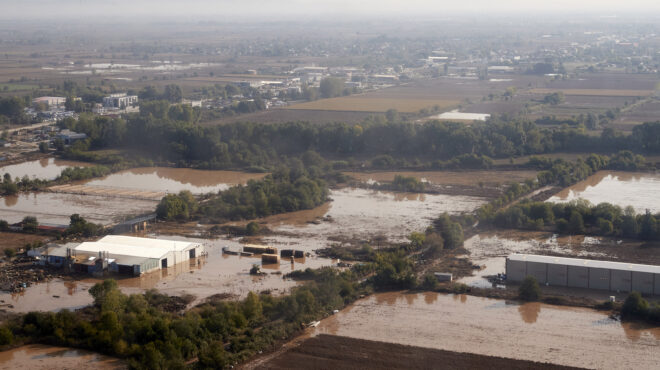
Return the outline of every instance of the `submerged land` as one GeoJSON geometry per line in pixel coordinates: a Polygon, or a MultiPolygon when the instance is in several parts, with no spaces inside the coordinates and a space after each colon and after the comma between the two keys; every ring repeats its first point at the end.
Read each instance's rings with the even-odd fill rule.
{"type": "Polygon", "coordinates": [[[277,23],[260,25],[212,23],[115,27],[104,23],[84,34],[80,25],[61,26],[63,39],[44,34],[39,25],[12,23],[0,32],[0,42],[8,51],[0,61],[0,176],[0,247],[4,252],[0,271],[0,367],[76,367],[90,361],[100,368],[521,368],[653,368],[660,360],[660,310],[658,296],[628,292],[534,285],[530,300],[517,283],[504,279],[506,256],[518,253],[660,266],[660,117],[657,22],[641,19],[638,31],[617,19],[590,19],[583,24],[549,20],[523,28],[498,21],[466,27],[465,21],[406,23],[332,24],[324,22],[302,35],[277,23]],[[110,234],[200,243],[206,254],[137,276],[108,272],[97,276],[44,264],[53,248],[96,240],[110,234]],[[251,243],[299,253],[274,263],[240,251],[251,243]],[[452,274],[452,281],[438,281],[435,273],[452,274]]]}

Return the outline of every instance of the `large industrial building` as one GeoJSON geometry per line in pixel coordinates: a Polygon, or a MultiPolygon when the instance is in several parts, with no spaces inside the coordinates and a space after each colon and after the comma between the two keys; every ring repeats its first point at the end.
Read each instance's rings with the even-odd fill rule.
{"type": "Polygon", "coordinates": [[[646,265],[604,261],[522,254],[512,254],[506,260],[506,281],[520,282],[527,276],[533,276],[542,285],[559,286],[605,290],[623,292],[637,291],[643,294],[660,295],[660,266],[646,265]]]}
{"type": "Polygon", "coordinates": [[[75,245],[69,244],[55,248],[49,248],[45,254],[45,261],[54,265],[69,265],[73,271],[101,274],[106,271],[137,276],[147,272],[173,266],[179,263],[201,256],[204,252],[203,244],[198,243],[114,235],[109,235],[95,242],[85,242],[75,245]]]}

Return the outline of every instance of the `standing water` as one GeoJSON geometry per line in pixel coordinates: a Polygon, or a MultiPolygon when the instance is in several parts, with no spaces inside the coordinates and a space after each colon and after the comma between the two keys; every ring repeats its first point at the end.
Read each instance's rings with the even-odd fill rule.
{"type": "Polygon", "coordinates": [[[537,303],[517,304],[502,300],[460,295],[449,295],[430,292],[411,294],[393,292],[374,295],[358,301],[339,313],[326,319],[314,330],[314,334],[328,334],[454,351],[535,361],[556,363],[562,365],[606,369],[638,368],[657,369],[660,364],[660,327],[651,328],[636,324],[622,323],[609,318],[607,314],[590,309],[555,306],[537,303]]]}
{"type": "Polygon", "coordinates": [[[635,173],[611,171],[600,171],[585,180],[565,189],[547,200],[558,203],[571,201],[580,198],[587,200],[593,204],[606,202],[623,207],[632,206],[637,213],[644,213],[647,209],[654,213],[660,212],[660,198],[656,195],[660,193],[660,175],[652,173],[635,173]]]}

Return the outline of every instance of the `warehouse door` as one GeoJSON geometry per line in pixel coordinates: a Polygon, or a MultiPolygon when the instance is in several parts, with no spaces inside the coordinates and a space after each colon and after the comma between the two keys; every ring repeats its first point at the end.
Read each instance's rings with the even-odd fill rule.
{"type": "Polygon", "coordinates": [[[161,261],[161,268],[167,268],[168,266],[167,262],[167,258],[163,259],[161,261]]]}
{"type": "Polygon", "coordinates": [[[196,256],[196,251],[193,247],[193,249],[189,250],[189,257],[190,259],[194,259],[196,256]]]}

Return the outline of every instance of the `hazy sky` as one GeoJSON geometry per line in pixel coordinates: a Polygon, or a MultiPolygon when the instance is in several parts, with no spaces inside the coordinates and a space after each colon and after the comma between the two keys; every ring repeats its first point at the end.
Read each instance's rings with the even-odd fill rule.
{"type": "Polygon", "coordinates": [[[639,13],[654,16],[660,15],[660,0],[549,0],[543,1],[533,0],[349,0],[0,0],[1,18],[40,18],[80,16],[159,16],[199,17],[206,18],[219,16],[228,17],[240,16],[244,17],[255,16],[261,17],[276,16],[281,18],[325,15],[330,14],[350,16],[409,15],[441,16],[448,13],[469,12],[474,14],[499,13],[564,13],[587,12],[595,14],[639,13]]]}

